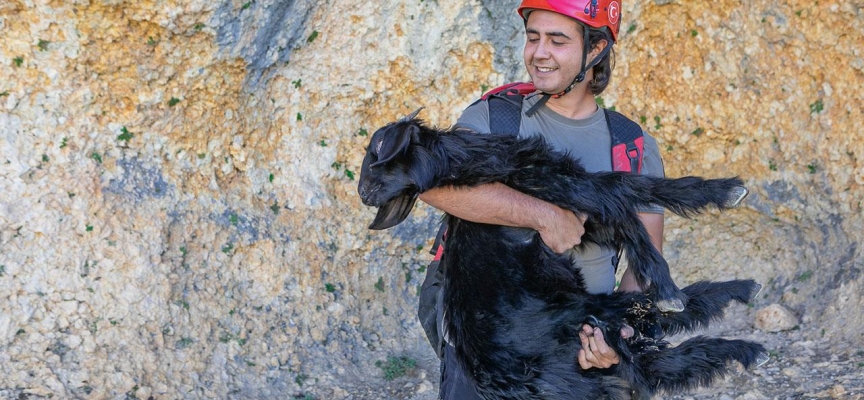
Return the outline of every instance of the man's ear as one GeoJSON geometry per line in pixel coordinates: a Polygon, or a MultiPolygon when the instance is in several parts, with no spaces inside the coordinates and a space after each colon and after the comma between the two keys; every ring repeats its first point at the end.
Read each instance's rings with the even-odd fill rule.
{"type": "Polygon", "coordinates": [[[606,39],[602,39],[596,43],[592,48],[587,58],[589,64],[593,62],[596,57],[602,53],[605,48],[609,45],[609,41],[606,39]]]}

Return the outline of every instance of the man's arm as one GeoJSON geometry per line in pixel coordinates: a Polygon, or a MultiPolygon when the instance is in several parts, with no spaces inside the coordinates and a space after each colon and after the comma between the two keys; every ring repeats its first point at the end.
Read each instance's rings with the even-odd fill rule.
{"type": "Polygon", "coordinates": [[[506,226],[530,228],[538,231],[544,243],[556,253],[562,253],[581,243],[581,237],[584,233],[584,219],[570,211],[520,192],[500,183],[493,183],[470,187],[445,187],[430,189],[419,196],[422,201],[449,214],[468,221],[506,226]]]}

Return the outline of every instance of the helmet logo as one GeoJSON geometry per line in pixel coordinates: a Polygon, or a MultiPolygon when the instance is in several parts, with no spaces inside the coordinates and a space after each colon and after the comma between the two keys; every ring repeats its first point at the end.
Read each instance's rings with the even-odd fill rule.
{"type": "Polygon", "coordinates": [[[609,22],[614,25],[617,24],[620,17],[619,3],[617,1],[613,1],[609,4],[608,11],[609,22]]]}
{"type": "Polygon", "coordinates": [[[593,19],[597,16],[598,8],[598,0],[590,0],[586,5],[584,9],[584,13],[588,15],[593,19]]]}

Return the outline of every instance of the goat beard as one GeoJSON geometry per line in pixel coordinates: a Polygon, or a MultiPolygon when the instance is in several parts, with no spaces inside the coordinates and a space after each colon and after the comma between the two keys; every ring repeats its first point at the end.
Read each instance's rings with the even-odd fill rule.
{"type": "Polygon", "coordinates": [[[405,220],[412,210],[418,196],[417,194],[410,195],[405,194],[394,198],[378,208],[378,211],[374,220],[369,227],[369,229],[376,230],[380,230],[387,229],[396,225],[405,220]]]}

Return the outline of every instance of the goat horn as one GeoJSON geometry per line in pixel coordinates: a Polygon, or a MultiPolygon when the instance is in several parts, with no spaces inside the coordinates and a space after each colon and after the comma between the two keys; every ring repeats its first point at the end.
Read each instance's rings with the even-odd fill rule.
{"type": "Polygon", "coordinates": [[[418,115],[420,111],[424,109],[426,107],[420,107],[412,113],[404,117],[403,117],[402,121],[408,121],[412,120],[418,115]]]}

